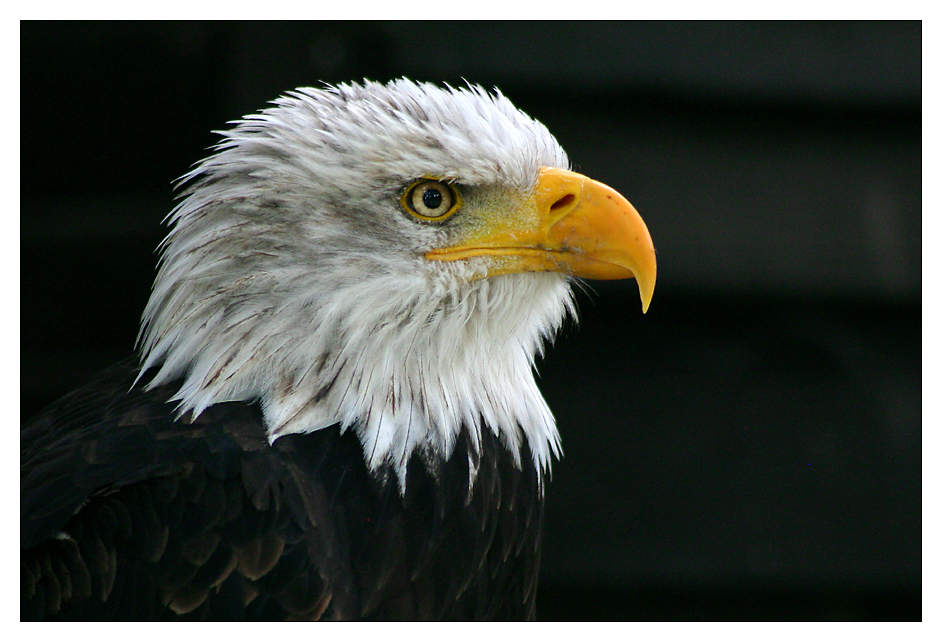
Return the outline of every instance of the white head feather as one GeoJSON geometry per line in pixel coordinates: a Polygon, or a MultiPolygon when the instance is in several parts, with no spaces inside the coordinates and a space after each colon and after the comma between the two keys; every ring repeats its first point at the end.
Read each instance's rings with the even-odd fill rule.
{"type": "Polygon", "coordinates": [[[516,109],[505,97],[475,87],[453,89],[401,80],[385,85],[369,82],[322,89],[301,88],[275,101],[274,107],[236,122],[213,154],[182,179],[190,183],[169,219],[173,229],[163,243],[160,268],[144,316],[140,343],[144,370],[157,369],[148,388],[181,379],[180,411],[198,414],[211,405],[225,401],[260,400],[270,438],[338,426],[356,430],[371,470],[390,465],[404,485],[406,465],[413,452],[448,458],[462,429],[476,448],[483,430],[494,431],[517,458],[525,441],[541,473],[560,452],[555,422],[534,381],[533,360],[573,307],[568,277],[555,273],[522,273],[483,278],[487,258],[452,262],[428,261],[423,254],[448,242],[445,227],[423,224],[401,211],[400,194],[416,179],[433,176],[523,199],[535,188],[541,166],[569,168],[565,153],[544,126],[516,109]]]}

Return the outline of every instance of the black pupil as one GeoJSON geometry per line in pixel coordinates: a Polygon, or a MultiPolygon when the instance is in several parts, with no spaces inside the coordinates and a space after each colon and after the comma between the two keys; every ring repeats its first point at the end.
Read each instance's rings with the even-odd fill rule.
{"type": "Polygon", "coordinates": [[[422,195],[423,204],[430,210],[434,210],[440,207],[443,201],[443,197],[440,191],[434,188],[427,188],[422,195]]]}

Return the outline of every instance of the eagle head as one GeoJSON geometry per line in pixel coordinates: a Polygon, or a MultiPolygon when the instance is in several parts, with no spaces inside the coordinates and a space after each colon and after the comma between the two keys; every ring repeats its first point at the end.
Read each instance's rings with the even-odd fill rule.
{"type": "Polygon", "coordinates": [[[474,450],[484,430],[495,432],[520,463],[521,444],[526,443],[539,471],[546,471],[560,447],[554,420],[535,383],[534,358],[574,309],[571,286],[573,278],[636,278],[645,311],[655,287],[655,253],[649,233],[635,209],[614,190],[569,170],[568,156],[545,127],[514,107],[503,95],[476,87],[451,88],[400,80],[385,84],[370,82],[291,91],[265,110],[235,122],[212,153],[182,179],[181,201],[168,217],[172,229],[162,245],[161,262],[139,336],[143,372],[153,371],[150,387],[179,381],[179,412],[197,415],[216,402],[259,401],[270,438],[331,428],[356,431],[371,470],[391,469],[404,485],[406,464],[416,452],[428,460],[452,457],[457,436],[465,430],[474,450]]]}

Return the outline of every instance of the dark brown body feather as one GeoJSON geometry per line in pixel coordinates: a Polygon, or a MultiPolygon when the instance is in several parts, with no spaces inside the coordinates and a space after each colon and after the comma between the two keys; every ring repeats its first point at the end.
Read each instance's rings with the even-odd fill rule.
{"type": "Polygon", "coordinates": [[[109,371],[97,382],[62,399],[21,431],[21,618],[26,619],[211,619],[522,619],[533,618],[543,507],[530,452],[522,451],[523,471],[493,434],[484,435],[479,468],[469,495],[469,447],[462,437],[450,459],[430,465],[416,457],[410,464],[404,497],[394,477],[385,480],[369,475],[357,436],[331,427],[308,435],[287,435],[268,445],[258,405],[236,402],[212,406],[194,421],[173,419],[172,385],[147,392],[132,387],[134,369],[126,365],[109,371]]]}

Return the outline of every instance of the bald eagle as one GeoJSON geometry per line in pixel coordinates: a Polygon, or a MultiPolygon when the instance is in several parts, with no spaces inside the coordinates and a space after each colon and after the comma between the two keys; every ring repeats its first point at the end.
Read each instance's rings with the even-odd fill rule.
{"type": "Polygon", "coordinates": [[[561,445],[553,417],[534,380],[534,359],[573,309],[573,280],[636,278],[645,312],[655,286],[655,252],[647,228],[634,208],[615,190],[569,170],[569,159],[552,135],[498,92],[398,81],[296,89],[233,125],[211,155],[185,176],[138,339],[139,358],[120,364],[50,407],[21,430],[21,618],[26,619],[533,619],[544,503],[543,489],[561,445]]]}

